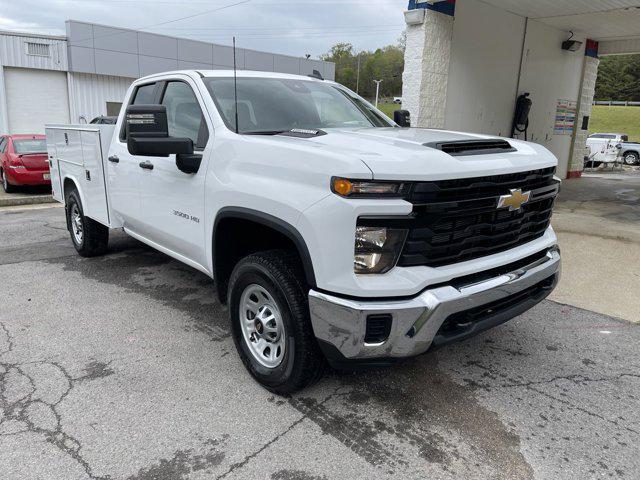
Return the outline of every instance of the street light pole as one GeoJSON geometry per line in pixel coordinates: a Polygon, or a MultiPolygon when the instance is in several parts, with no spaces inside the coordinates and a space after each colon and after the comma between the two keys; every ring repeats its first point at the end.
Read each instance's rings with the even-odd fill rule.
{"type": "Polygon", "coordinates": [[[359,90],[360,72],[360,53],[358,53],[357,60],[357,78],[356,89],[356,93],[359,94],[359,90]]]}
{"type": "Polygon", "coordinates": [[[379,95],[380,83],[384,80],[380,79],[382,80],[373,80],[376,84],[376,95],[375,106],[377,109],[378,105],[379,95]]]}

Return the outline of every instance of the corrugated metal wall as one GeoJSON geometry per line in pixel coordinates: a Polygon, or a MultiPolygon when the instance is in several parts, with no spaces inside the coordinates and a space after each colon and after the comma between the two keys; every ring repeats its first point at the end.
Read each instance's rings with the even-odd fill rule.
{"type": "Polygon", "coordinates": [[[22,35],[3,32],[0,36],[0,66],[31,68],[64,71],[68,69],[66,40],[62,38],[44,36],[28,35],[22,35]],[[31,55],[27,54],[27,43],[44,44],[48,45],[49,55],[31,55]]]}
{"type": "Polygon", "coordinates": [[[79,123],[90,122],[93,117],[107,114],[107,102],[122,102],[128,88],[134,79],[120,77],[68,72],[71,123],[79,123]]]}

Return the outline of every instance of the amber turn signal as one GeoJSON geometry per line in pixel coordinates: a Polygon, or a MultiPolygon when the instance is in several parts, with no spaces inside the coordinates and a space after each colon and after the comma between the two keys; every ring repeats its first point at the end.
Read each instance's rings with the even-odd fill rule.
{"type": "Polygon", "coordinates": [[[343,196],[347,196],[351,193],[353,189],[353,185],[350,180],[342,178],[334,177],[332,180],[332,191],[337,194],[343,196]]]}

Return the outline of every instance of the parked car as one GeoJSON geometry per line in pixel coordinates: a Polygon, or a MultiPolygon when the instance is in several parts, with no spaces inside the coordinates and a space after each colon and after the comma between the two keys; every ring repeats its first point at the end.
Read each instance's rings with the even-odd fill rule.
{"type": "Polygon", "coordinates": [[[593,133],[587,139],[586,144],[589,149],[589,161],[594,165],[601,163],[611,163],[616,161],[618,154],[617,145],[622,143],[628,141],[628,135],[619,133],[593,133]]]}
{"type": "Polygon", "coordinates": [[[640,143],[636,142],[629,142],[625,141],[617,145],[618,149],[618,156],[620,156],[625,164],[630,165],[635,165],[640,163],[640,143]]]}
{"type": "Polygon", "coordinates": [[[0,138],[0,174],[4,191],[10,193],[15,191],[17,186],[28,185],[50,185],[50,173],[45,135],[5,135],[0,138]]]}
{"type": "Polygon", "coordinates": [[[118,229],[215,279],[219,301],[227,305],[235,346],[248,372],[272,393],[287,394],[304,387],[320,377],[326,362],[340,366],[389,364],[478,334],[525,312],[553,291],[560,275],[560,253],[550,221],[560,182],[555,175],[558,160],[544,146],[513,139],[406,127],[408,115],[397,115],[402,127],[346,87],[321,79],[275,73],[241,71],[234,82],[234,71],[199,71],[157,74],[133,81],[116,125],[51,126],[46,128],[52,171],[54,199],[64,203],[72,243],[80,256],[102,255],[107,249],[110,229],[118,229]]]}
{"type": "Polygon", "coordinates": [[[90,124],[115,124],[117,120],[118,117],[114,116],[98,116],[91,120],[90,124]]]}

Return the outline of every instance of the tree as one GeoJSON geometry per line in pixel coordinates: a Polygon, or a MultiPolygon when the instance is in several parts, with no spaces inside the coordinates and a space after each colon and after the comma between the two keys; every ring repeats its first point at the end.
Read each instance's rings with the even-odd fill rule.
{"type": "Polygon", "coordinates": [[[383,80],[380,86],[380,96],[385,97],[400,96],[402,89],[402,74],[404,67],[404,52],[401,45],[390,45],[378,49],[373,52],[365,51],[354,53],[353,45],[346,43],[338,43],[331,48],[329,52],[321,56],[322,60],[336,63],[336,81],[355,91],[359,85],[359,92],[362,96],[372,99],[375,95],[375,85],[373,80],[383,80]],[[358,62],[359,64],[360,78],[358,83],[358,62]]]}
{"type": "Polygon", "coordinates": [[[600,100],[631,101],[640,101],[640,55],[622,55],[618,56],[602,57],[598,71],[598,78],[596,84],[595,99],[600,100]]]}

